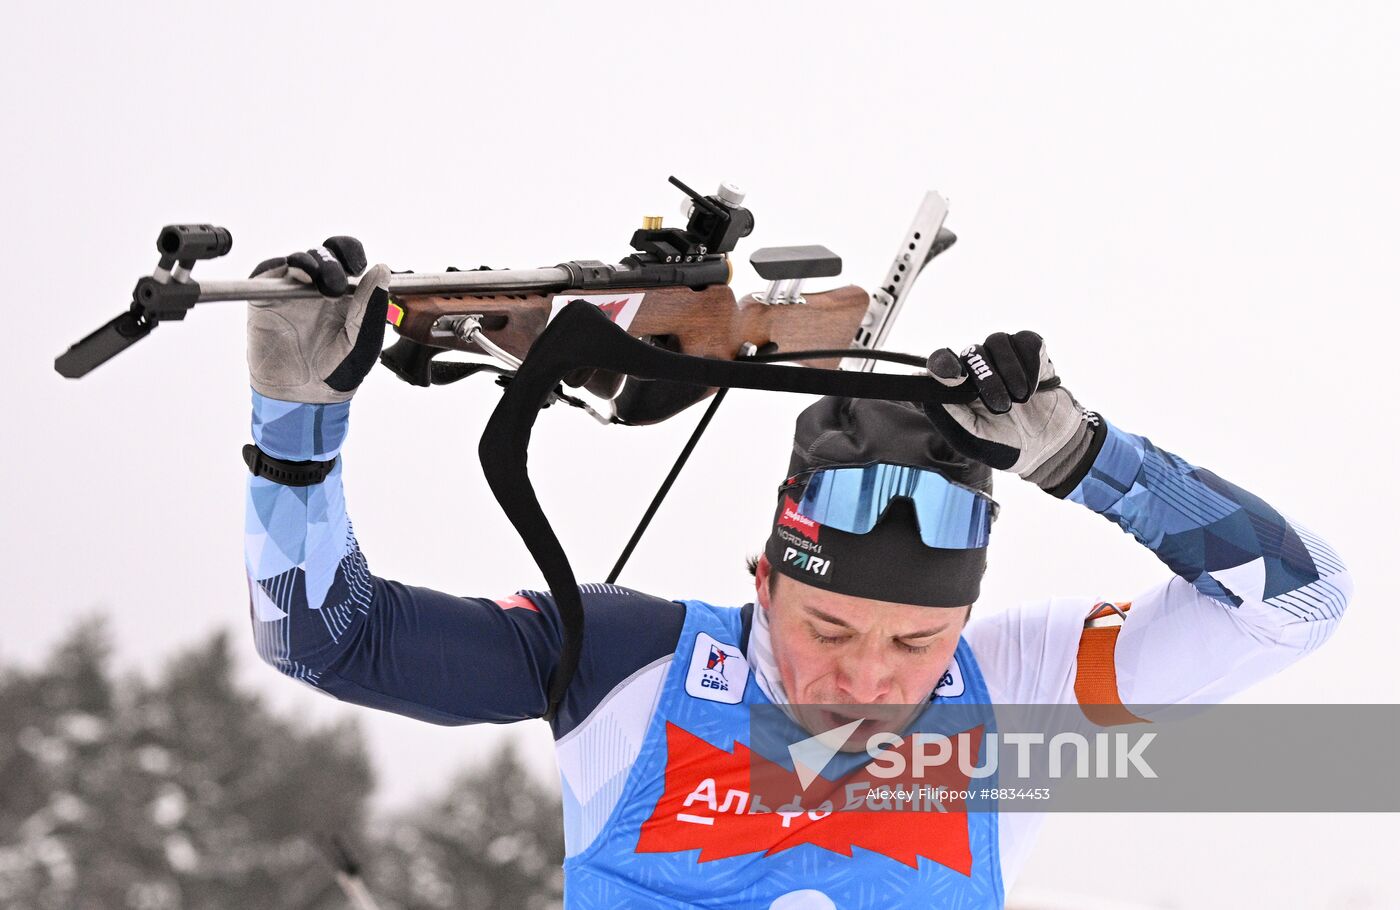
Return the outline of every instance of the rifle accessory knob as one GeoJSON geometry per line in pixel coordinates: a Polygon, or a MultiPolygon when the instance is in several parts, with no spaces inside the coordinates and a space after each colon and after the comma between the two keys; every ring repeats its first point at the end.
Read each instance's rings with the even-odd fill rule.
{"type": "Polygon", "coordinates": [[[739,187],[731,183],[721,183],[716,193],[717,198],[722,202],[732,207],[736,207],[742,204],[746,195],[739,187]]]}

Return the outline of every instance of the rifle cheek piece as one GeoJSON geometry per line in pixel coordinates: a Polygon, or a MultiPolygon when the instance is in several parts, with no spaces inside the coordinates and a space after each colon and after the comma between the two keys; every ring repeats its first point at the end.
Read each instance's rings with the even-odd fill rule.
{"type": "Polygon", "coordinates": [[[532,429],[542,407],[563,377],[580,368],[604,369],[646,380],[662,380],[707,388],[734,387],[824,395],[936,403],[965,403],[974,400],[976,393],[966,386],[947,388],[929,376],[868,373],[696,357],[663,350],[631,337],[591,304],[577,300],[567,305],[539,336],[493,412],[479,442],[478,451],[487,483],[538,565],[557,604],[563,629],[563,646],[558,663],[550,678],[546,720],[553,720],[578,667],[584,630],[582,599],[572,567],[539,502],[528,473],[528,450],[532,429]]]}

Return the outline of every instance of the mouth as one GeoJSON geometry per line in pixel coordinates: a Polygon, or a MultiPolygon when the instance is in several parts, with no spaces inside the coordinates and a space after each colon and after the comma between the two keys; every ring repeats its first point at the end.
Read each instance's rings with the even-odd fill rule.
{"type": "Polygon", "coordinates": [[[910,719],[910,707],[905,705],[844,705],[840,706],[823,706],[816,711],[820,729],[828,730],[859,722],[850,738],[868,738],[878,733],[898,733],[905,727],[910,719]]]}
{"type": "Polygon", "coordinates": [[[827,729],[845,726],[852,723],[860,723],[854,733],[864,735],[889,728],[899,719],[893,711],[883,710],[877,706],[852,706],[842,709],[824,708],[819,711],[827,729]]]}

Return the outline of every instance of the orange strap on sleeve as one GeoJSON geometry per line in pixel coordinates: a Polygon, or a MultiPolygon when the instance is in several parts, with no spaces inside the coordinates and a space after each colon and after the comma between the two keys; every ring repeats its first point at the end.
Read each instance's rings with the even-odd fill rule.
{"type": "Polygon", "coordinates": [[[1115,660],[1116,643],[1130,604],[1112,604],[1104,603],[1097,606],[1086,618],[1078,649],[1076,676],[1074,688],[1077,699],[1086,718],[1093,724],[1104,727],[1149,722],[1131,713],[1122,703],[1118,690],[1115,660]]]}

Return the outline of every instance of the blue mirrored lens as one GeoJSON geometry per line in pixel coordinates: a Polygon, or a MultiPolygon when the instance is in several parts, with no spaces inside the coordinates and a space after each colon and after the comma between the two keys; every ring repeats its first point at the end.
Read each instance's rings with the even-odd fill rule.
{"type": "Polygon", "coordinates": [[[995,504],[990,498],[954,483],[932,471],[897,465],[875,464],[865,466],[824,469],[810,475],[797,509],[800,514],[820,524],[851,533],[862,534],[871,532],[893,499],[903,497],[912,502],[917,516],[921,540],[926,546],[945,549],[975,549],[987,546],[995,504]]]}

